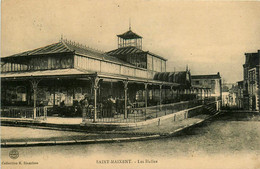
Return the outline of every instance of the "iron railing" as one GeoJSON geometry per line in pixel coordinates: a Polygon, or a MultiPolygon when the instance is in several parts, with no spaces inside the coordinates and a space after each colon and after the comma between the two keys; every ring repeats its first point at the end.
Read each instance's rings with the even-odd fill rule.
{"type": "Polygon", "coordinates": [[[47,108],[45,107],[36,107],[36,117],[34,117],[34,108],[32,107],[1,107],[1,111],[0,115],[1,117],[14,118],[32,119],[43,119],[45,120],[47,116],[47,108]]]}
{"type": "MultiPolygon", "coordinates": [[[[202,105],[202,101],[200,100],[195,100],[191,101],[187,101],[170,104],[159,105],[155,106],[138,108],[127,107],[127,111],[125,114],[125,109],[106,108],[98,107],[97,106],[97,111],[96,122],[115,123],[133,123],[155,118],[159,117],[178,112],[179,111],[202,105]]],[[[83,122],[89,121],[93,121],[94,117],[94,109],[92,108],[88,108],[85,115],[83,115],[83,122]]]]}

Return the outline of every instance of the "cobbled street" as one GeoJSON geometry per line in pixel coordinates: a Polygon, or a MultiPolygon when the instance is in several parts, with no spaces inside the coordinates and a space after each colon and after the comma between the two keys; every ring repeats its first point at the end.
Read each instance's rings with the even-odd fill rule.
{"type": "MultiPolygon", "coordinates": [[[[29,147],[25,148],[2,148],[2,160],[3,162],[12,160],[8,156],[9,151],[15,149],[19,151],[19,157],[17,161],[25,160],[29,161],[32,160],[44,164],[43,166],[48,167],[49,161],[60,163],[58,159],[62,159],[77,158],[79,163],[91,164],[97,167],[105,167],[104,165],[121,165],[114,162],[111,164],[111,160],[119,160],[118,163],[124,162],[121,160],[130,160],[132,164],[129,164],[129,167],[144,165],[151,165],[151,167],[156,167],[158,162],[159,163],[167,162],[170,158],[174,163],[174,159],[179,161],[194,163],[195,166],[201,164],[199,161],[203,159],[205,166],[214,160],[220,163],[214,167],[232,166],[237,165],[244,168],[247,161],[248,163],[258,165],[260,151],[260,118],[259,114],[255,114],[228,112],[197,126],[184,131],[180,134],[174,137],[152,140],[144,141],[97,144],[72,145],[56,146],[29,147]],[[236,157],[241,164],[233,163],[227,159],[232,158],[236,157]],[[102,161],[108,160],[110,164],[102,164],[102,161]],[[195,158],[198,162],[193,162],[195,158]]],[[[74,162],[72,163],[64,163],[59,165],[73,166],[77,166],[76,160],[69,160],[74,162]]],[[[183,163],[174,164],[180,168],[185,167],[183,163]]],[[[46,133],[52,135],[54,131],[45,131],[46,133]]],[[[29,165],[28,167],[34,167],[29,165]]]]}

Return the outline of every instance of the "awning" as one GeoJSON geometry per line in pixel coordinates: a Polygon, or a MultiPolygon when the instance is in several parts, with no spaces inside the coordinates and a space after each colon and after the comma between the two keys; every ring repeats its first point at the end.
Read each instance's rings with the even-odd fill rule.
{"type": "Polygon", "coordinates": [[[1,73],[1,78],[2,80],[9,79],[16,79],[33,78],[37,78],[35,77],[42,78],[50,78],[64,76],[70,76],[74,75],[76,76],[80,75],[93,74],[93,72],[86,72],[76,69],[59,69],[55,70],[47,70],[35,71],[19,72],[15,72],[1,73]]]}
{"type": "Polygon", "coordinates": [[[141,78],[128,76],[113,74],[97,72],[86,71],[73,68],[74,69],[67,69],[47,70],[36,71],[26,72],[14,72],[2,73],[1,75],[1,79],[4,80],[21,80],[37,78],[44,78],[48,79],[53,78],[81,78],[93,76],[97,76],[101,78],[109,79],[122,80],[128,80],[129,82],[133,82],[148,83],[176,87],[174,86],[179,86],[179,84],[170,82],[165,82],[156,80],[148,79],[141,78]]]}

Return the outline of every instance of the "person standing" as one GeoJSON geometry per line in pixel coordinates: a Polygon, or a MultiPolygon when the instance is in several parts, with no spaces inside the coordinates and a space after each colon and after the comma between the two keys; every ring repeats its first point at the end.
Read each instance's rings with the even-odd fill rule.
{"type": "Polygon", "coordinates": [[[82,113],[83,120],[85,121],[86,118],[89,105],[89,104],[86,94],[83,100],[82,98],[81,102],[80,100],[81,105],[82,113]]]}
{"type": "Polygon", "coordinates": [[[113,117],[115,113],[115,105],[116,101],[113,99],[112,94],[108,99],[108,109],[109,113],[108,117],[113,117]]]}

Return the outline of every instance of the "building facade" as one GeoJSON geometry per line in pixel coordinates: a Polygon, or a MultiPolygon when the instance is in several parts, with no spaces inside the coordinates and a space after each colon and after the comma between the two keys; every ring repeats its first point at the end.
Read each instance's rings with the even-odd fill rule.
{"type": "Polygon", "coordinates": [[[211,97],[215,97],[216,99],[221,100],[222,95],[221,78],[219,71],[217,74],[207,75],[192,75],[191,78],[192,86],[196,86],[197,85],[208,88],[210,89],[211,97]]]}
{"type": "Polygon", "coordinates": [[[229,107],[234,108],[238,108],[238,86],[239,85],[236,84],[232,85],[232,86],[229,90],[229,107]]]}
{"type": "Polygon", "coordinates": [[[243,66],[244,71],[243,72],[244,76],[243,83],[243,103],[244,109],[249,110],[254,110],[258,111],[260,110],[259,107],[259,65],[260,51],[259,49],[257,53],[245,53],[245,63],[243,66]]]}
{"type": "Polygon", "coordinates": [[[243,97],[243,81],[239,81],[238,83],[237,81],[237,106],[239,109],[243,109],[244,108],[243,97]]]}

